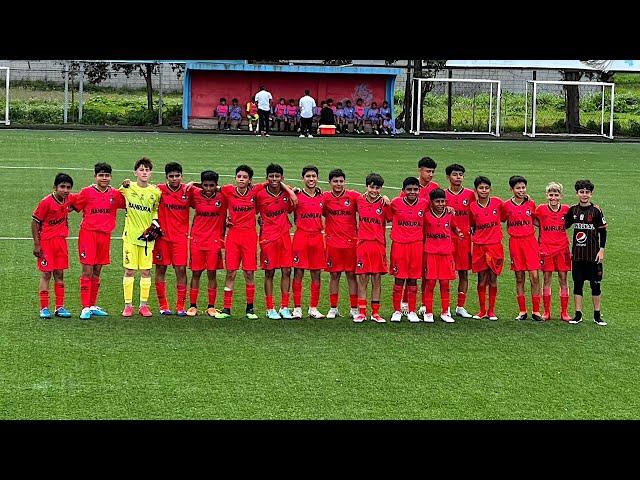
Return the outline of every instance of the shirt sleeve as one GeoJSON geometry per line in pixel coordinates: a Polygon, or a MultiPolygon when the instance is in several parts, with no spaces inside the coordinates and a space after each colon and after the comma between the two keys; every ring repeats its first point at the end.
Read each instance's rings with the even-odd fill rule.
{"type": "Polygon", "coordinates": [[[43,200],[41,201],[40,201],[33,213],[31,217],[39,223],[43,223],[44,219],[46,216],[48,212],[48,203],[43,200]]]}
{"type": "Polygon", "coordinates": [[[68,198],[69,204],[70,209],[80,212],[79,211],[83,210],[86,204],[86,196],[83,189],[79,193],[75,194],[70,194],[68,198]]]}
{"type": "Polygon", "coordinates": [[[565,229],[568,229],[574,222],[573,215],[574,209],[575,211],[575,206],[571,206],[565,216],[565,220],[564,225],[565,229]]]}
{"type": "Polygon", "coordinates": [[[161,197],[162,193],[160,189],[156,187],[157,193],[157,197],[154,202],[152,209],[153,215],[153,219],[156,220],[158,219],[158,210],[161,197]]]}
{"type": "Polygon", "coordinates": [[[116,208],[119,209],[125,209],[126,207],[126,201],[124,195],[118,190],[117,189],[115,193],[116,203],[116,208]]]}

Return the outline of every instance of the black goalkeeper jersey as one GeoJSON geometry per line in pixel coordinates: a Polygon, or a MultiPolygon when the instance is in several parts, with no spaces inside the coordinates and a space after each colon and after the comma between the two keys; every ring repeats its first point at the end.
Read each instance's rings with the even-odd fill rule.
{"type": "Polygon", "coordinates": [[[607,228],[607,222],[600,208],[592,204],[583,207],[578,204],[571,206],[565,218],[565,228],[569,228],[572,224],[574,227],[572,241],[572,259],[576,261],[595,261],[596,256],[600,248],[598,229],[607,228]]]}

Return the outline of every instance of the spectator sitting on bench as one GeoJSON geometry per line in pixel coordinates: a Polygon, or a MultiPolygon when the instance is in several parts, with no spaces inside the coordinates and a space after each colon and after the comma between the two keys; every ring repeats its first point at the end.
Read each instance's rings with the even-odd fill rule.
{"type": "Polygon", "coordinates": [[[344,129],[345,133],[349,132],[348,125],[349,127],[349,123],[354,124],[354,131],[355,129],[355,109],[352,105],[351,99],[345,102],[344,113],[344,129]]]}
{"type": "Polygon", "coordinates": [[[386,117],[387,114],[392,112],[389,106],[389,102],[385,100],[379,110],[379,114],[380,122],[383,122],[386,117]]]}
{"type": "Polygon", "coordinates": [[[371,123],[372,133],[379,135],[380,122],[379,115],[379,110],[377,106],[377,102],[372,102],[371,106],[368,110],[366,114],[366,120],[371,123]]]}
{"type": "Polygon", "coordinates": [[[285,112],[285,130],[290,131],[297,131],[298,126],[299,110],[293,98],[290,98],[287,106],[285,112]]]}
{"type": "Polygon", "coordinates": [[[335,114],[336,120],[336,133],[343,133],[343,129],[346,129],[346,124],[344,116],[344,110],[342,102],[337,102],[335,114]]]}
{"type": "Polygon", "coordinates": [[[358,98],[356,102],[355,110],[354,114],[355,120],[355,131],[360,134],[365,134],[364,128],[365,108],[362,98],[358,98]]]}
{"type": "Polygon", "coordinates": [[[395,126],[395,120],[391,118],[391,113],[387,113],[384,120],[383,121],[383,127],[382,127],[384,134],[394,136],[397,134],[397,130],[395,126]]]}
{"type": "Polygon", "coordinates": [[[217,118],[217,129],[220,130],[221,128],[221,123],[224,123],[224,130],[229,130],[228,121],[229,107],[226,103],[226,98],[220,98],[220,103],[216,107],[214,111],[214,118],[217,118]]]}
{"type": "Polygon", "coordinates": [[[247,118],[248,122],[248,127],[249,131],[253,131],[253,126],[252,122],[256,122],[256,132],[258,129],[258,120],[259,120],[257,103],[256,105],[255,101],[255,97],[252,97],[250,101],[246,105],[247,118]]]}
{"type": "Polygon", "coordinates": [[[285,113],[287,109],[287,106],[285,102],[285,98],[280,97],[278,105],[275,105],[274,111],[276,127],[278,131],[284,130],[287,123],[285,116],[285,113]]]}
{"type": "Polygon", "coordinates": [[[233,122],[237,122],[236,125],[236,130],[240,130],[240,125],[242,121],[242,112],[241,107],[238,103],[238,99],[233,97],[232,102],[229,111],[229,116],[231,124],[233,125],[233,122]]]}
{"type": "Polygon", "coordinates": [[[319,125],[328,125],[335,126],[335,116],[333,110],[330,106],[328,101],[324,103],[321,109],[320,117],[319,121],[319,125]]]}

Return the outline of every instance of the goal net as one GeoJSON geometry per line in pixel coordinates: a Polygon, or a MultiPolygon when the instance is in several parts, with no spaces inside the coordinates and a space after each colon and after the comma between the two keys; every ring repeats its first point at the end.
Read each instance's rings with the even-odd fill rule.
{"type": "Polygon", "coordinates": [[[6,125],[10,125],[9,114],[9,78],[10,72],[9,67],[0,67],[0,124],[6,125]]]}
{"type": "Polygon", "coordinates": [[[527,80],[525,94],[525,111],[524,134],[533,137],[545,135],[580,136],[600,136],[613,139],[614,101],[615,87],[614,83],[567,81],[547,81],[527,80]]]}
{"type": "Polygon", "coordinates": [[[419,135],[423,133],[456,134],[479,134],[500,136],[500,113],[499,109],[501,93],[501,84],[500,80],[474,79],[432,78],[414,78],[412,96],[413,94],[414,107],[412,111],[410,132],[419,135]]]}

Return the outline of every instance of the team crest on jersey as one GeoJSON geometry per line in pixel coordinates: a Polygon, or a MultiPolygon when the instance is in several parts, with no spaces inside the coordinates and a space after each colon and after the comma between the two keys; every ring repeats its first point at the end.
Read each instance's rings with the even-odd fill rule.
{"type": "Polygon", "coordinates": [[[263,262],[265,266],[268,266],[269,264],[269,259],[267,258],[265,258],[263,262]]]}
{"type": "Polygon", "coordinates": [[[255,197],[251,197],[250,201],[251,203],[255,203],[255,197]]]}
{"type": "Polygon", "coordinates": [[[288,197],[283,197],[283,202],[288,202],[288,197]]]}
{"type": "Polygon", "coordinates": [[[565,217],[563,214],[560,219],[563,223],[565,219],[565,217]]]}
{"type": "Polygon", "coordinates": [[[215,203],[215,207],[219,208],[221,205],[221,201],[219,200],[218,199],[215,203]]]}
{"type": "Polygon", "coordinates": [[[527,209],[525,213],[527,214],[525,215],[531,216],[531,212],[530,209],[527,209]]]}
{"type": "Polygon", "coordinates": [[[86,251],[84,250],[80,253],[80,257],[84,259],[85,257],[86,259],[86,251]]]}
{"type": "Polygon", "coordinates": [[[584,214],[580,214],[580,217],[579,217],[582,222],[584,219],[584,214]]]}
{"type": "Polygon", "coordinates": [[[187,197],[186,192],[183,192],[182,196],[181,197],[182,200],[187,200],[187,197]]]}
{"type": "Polygon", "coordinates": [[[445,222],[444,226],[447,230],[449,227],[449,222],[445,222]]]}
{"type": "Polygon", "coordinates": [[[319,207],[322,208],[323,208],[323,203],[321,202],[319,202],[319,207]]]}
{"type": "Polygon", "coordinates": [[[329,257],[327,260],[327,265],[330,269],[332,266],[332,259],[329,257]]]}
{"type": "Polygon", "coordinates": [[[363,262],[362,260],[358,260],[357,264],[357,268],[362,269],[363,269],[363,262]]]}
{"type": "Polygon", "coordinates": [[[376,211],[377,214],[380,215],[382,214],[382,208],[377,208],[376,211]]]}
{"type": "Polygon", "coordinates": [[[160,261],[162,260],[162,254],[159,250],[156,254],[156,259],[160,261]]]}
{"type": "Polygon", "coordinates": [[[293,258],[293,262],[297,264],[298,262],[299,264],[299,256],[297,255],[296,254],[293,258]]]}
{"type": "Polygon", "coordinates": [[[397,274],[399,270],[398,266],[395,264],[394,263],[393,270],[393,274],[397,274]]]}
{"type": "Polygon", "coordinates": [[[494,208],[493,211],[493,215],[496,216],[497,214],[497,209],[494,208]]]}
{"type": "Polygon", "coordinates": [[[469,202],[468,201],[467,199],[464,199],[463,202],[462,202],[464,206],[467,206],[469,202]]]}
{"type": "Polygon", "coordinates": [[[344,205],[348,207],[348,205],[349,207],[351,203],[349,199],[347,199],[344,201],[344,205]]]}
{"type": "Polygon", "coordinates": [[[421,210],[417,210],[419,211],[417,213],[419,217],[422,217],[424,214],[425,213],[421,210]]]}
{"type": "Polygon", "coordinates": [[[110,197],[109,202],[110,200],[110,204],[114,204],[114,198],[112,197],[110,197]]]}
{"type": "Polygon", "coordinates": [[[40,263],[41,266],[46,267],[48,263],[46,259],[44,258],[43,258],[40,263]]]}
{"type": "Polygon", "coordinates": [[[578,232],[576,235],[576,242],[580,244],[582,244],[586,243],[587,237],[587,236],[585,232],[578,232]]]}

